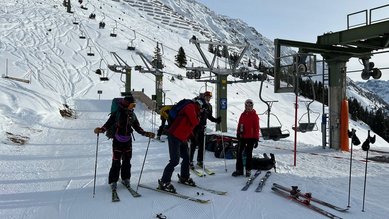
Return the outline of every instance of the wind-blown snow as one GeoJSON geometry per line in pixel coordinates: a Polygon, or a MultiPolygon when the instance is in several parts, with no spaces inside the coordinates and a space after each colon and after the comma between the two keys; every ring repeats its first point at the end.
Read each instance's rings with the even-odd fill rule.
{"type": "MultiPolygon", "coordinates": [[[[291,136],[277,142],[261,140],[258,148],[254,150],[254,155],[262,157],[262,153],[275,153],[277,162],[277,173],[273,172],[261,193],[254,193],[258,178],[247,192],[240,191],[247,179],[230,177],[235,167],[235,160],[216,159],[210,151],[206,153],[205,164],[217,174],[203,178],[192,175],[196,184],[229,192],[226,196],[220,196],[177,184],[175,174],[173,178],[174,184],[180,193],[211,200],[209,204],[200,204],[140,188],[141,198],[133,198],[120,184],[118,192],[122,202],[112,204],[107,178],[111,162],[111,142],[104,136],[97,137],[93,132],[94,128],[102,125],[108,117],[111,100],[124,90],[120,75],[107,70],[107,65],[116,63],[109,52],[116,52],[131,66],[144,64],[135,52],[141,52],[152,58],[157,41],[164,45],[163,61],[166,66],[163,84],[167,103],[173,103],[184,97],[191,98],[205,90],[205,84],[186,79],[170,81],[172,74],[185,74],[185,70],[176,68],[174,58],[180,45],[184,47],[190,64],[201,65],[201,59],[195,47],[187,42],[191,36],[200,34],[191,30],[167,27],[124,1],[83,1],[88,10],[82,10],[77,1],[72,1],[74,15],[67,13],[61,1],[11,1],[5,0],[0,3],[0,67],[5,75],[5,63],[8,58],[8,76],[31,79],[29,84],[3,78],[0,79],[0,218],[154,218],[158,212],[172,218],[320,218],[322,216],[291,201],[279,197],[270,190],[273,181],[286,186],[298,185],[302,192],[312,192],[314,196],[343,207],[347,207],[350,160],[350,153],[321,147],[321,132],[299,133],[297,137],[297,166],[293,166],[293,154],[294,94],[273,94],[273,80],[264,81],[263,99],[279,101],[273,105],[272,111],[281,121],[284,129],[290,131],[291,136]],[[77,112],[77,119],[63,119],[58,112],[66,103],[77,112]],[[21,145],[10,142],[8,132],[28,139],[27,144],[21,145]],[[110,78],[109,82],[101,82],[94,71],[99,68],[105,70],[110,78]],[[98,153],[96,183],[96,196],[92,198],[96,149],[98,153]],[[136,38],[133,42],[138,51],[127,51],[126,47],[134,37],[132,29],[136,31],[136,38]],[[117,39],[109,36],[116,25],[114,19],[118,22],[117,39]],[[98,29],[98,24],[105,16],[106,29],[98,29]],[[93,11],[96,15],[96,20],[87,19],[93,11]],[[79,39],[82,29],[88,39],[79,39]],[[95,52],[95,56],[86,56],[89,51],[95,52]],[[74,20],[79,21],[81,25],[73,25],[74,20]],[[103,91],[99,101],[98,89],[103,91]]],[[[352,168],[350,210],[345,213],[328,210],[343,218],[387,218],[389,211],[388,169],[386,163],[368,162],[365,212],[361,212],[362,204],[366,152],[362,151],[360,146],[354,146],[352,168]]],[[[233,84],[228,86],[228,134],[234,135],[238,118],[243,109],[244,99],[253,98],[258,114],[266,111],[266,105],[259,100],[259,82],[233,84]]],[[[140,183],[155,187],[168,160],[167,143],[151,141],[140,183]]],[[[132,184],[136,187],[149,140],[135,133],[132,163],[132,184]]],[[[154,76],[132,70],[132,88],[138,91],[143,89],[149,97],[155,92],[154,76]]],[[[159,124],[159,116],[154,114],[139,102],[135,111],[142,127],[149,131],[155,131],[159,124]]],[[[368,127],[360,122],[350,121],[350,128],[356,129],[362,143],[367,135],[368,127]]],[[[387,142],[377,136],[377,142],[370,148],[389,152],[387,142]]],[[[314,101],[311,109],[320,113],[322,105],[314,101]]],[[[299,117],[306,112],[304,102],[299,102],[299,117]]],[[[199,11],[197,16],[211,19],[204,11],[199,11]]],[[[261,127],[266,125],[266,117],[261,115],[261,127]]],[[[214,131],[214,124],[209,122],[208,132],[214,131]]],[[[370,151],[368,156],[378,156],[382,153],[370,151]]],[[[214,85],[207,84],[208,89],[214,91],[214,85]]],[[[177,1],[165,1],[172,6],[177,1]]],[[[273,117],[271,125],[278,125],[273,117]]],[[[321,118],[316,123],[320,127],[321,118]]]]}

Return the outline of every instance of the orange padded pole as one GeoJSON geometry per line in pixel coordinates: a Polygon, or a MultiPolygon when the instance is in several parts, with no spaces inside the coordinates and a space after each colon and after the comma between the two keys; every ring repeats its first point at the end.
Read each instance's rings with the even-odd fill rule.
{"type": "Polygon", "coordinates": [[[348,136],[349,122],[349,110],[347,98],[342,101],[341,109],[340,122],[340,146],[342,151],[349,151],[349,140],[348,136]]]}

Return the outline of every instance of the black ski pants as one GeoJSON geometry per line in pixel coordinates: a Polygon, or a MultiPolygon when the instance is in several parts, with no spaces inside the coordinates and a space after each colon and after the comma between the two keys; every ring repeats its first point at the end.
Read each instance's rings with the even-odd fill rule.
{"type": "Polygon", "coordinates": [[[239,142],[237,150],[236,167],[236,171],[242,172],[243,174],[243,166],[245,165],[246,169],[246,171],[251,170],[252,168],[252,155],[253,147],[255,143],[258,140],[254,139],[239,139],[239,142]],[[245,156],[245,164],[244,163],[243,160],[243,156],[245,156]]]}
{"type": "Polygon", "coordinates": [[[113,152],[112,163],[109,173],[109,185],[113,182],[117,182],[119,178],[119,173],[121,176],[122,181],[123,180],[132,178],[131,177],[131,168],[132,148],[132,144],[131,140],[127,142],[120,142],[118,141],[114,138],[112,145],[113,152]]]}

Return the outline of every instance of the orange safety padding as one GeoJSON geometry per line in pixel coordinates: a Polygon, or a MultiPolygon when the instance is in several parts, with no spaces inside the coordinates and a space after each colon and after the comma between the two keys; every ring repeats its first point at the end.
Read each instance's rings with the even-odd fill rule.
{"type": "Polygon", "coordinates": [[[347,98],[342,101],[341,109],[340,120],[340,146],[342,151],[349,151],[349,139],[348,135],[349,123],[349,110],[347,98]]]}

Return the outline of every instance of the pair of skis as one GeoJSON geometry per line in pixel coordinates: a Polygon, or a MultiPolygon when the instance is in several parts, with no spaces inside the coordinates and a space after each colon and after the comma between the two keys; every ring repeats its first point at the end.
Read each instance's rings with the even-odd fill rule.
{"type": "Polygon", "coordinates": [[[325,201],[312,197],[311,193],[301,193],[297,186],[293,186],[290,188],[280,185],[276,183],[273,183],[273,185],[272,190],[281,196],[294,201],[319,213],[330,218],[340,219],[338,218],[341,218],[321,208],[311,204],[311,202],[314,202],[319,204],[330,208],[340,212],[344,212],[348,210],[348,208],[342,208],[334,205],[325,201]]]}
{"type": "MultiPolygon", "coordinates": [[[[241,190],[243,191],[247,191],[250,186],[257,177],[261,174],[261,170],[257,170],[247,181],[245,185],[241,190]]],[[[266,173],[261,179],[256,189],[255,188],[255,192],[261,192],[263,187],[265,184],[266,180],[270,177],[271,173],[272,172],[268,171],[266,173]]]]}
{"type": "MultiPolygon", "coordinates": [[[[135,190],[129,185],[128,186],[124,184],[123,185],[125,186],[132,196],[136,198],[137,197],[141,197],[141,194],[139,193],[135,190]]],[[[113,190],[112,191],[112,202],[119,202],[120,200],[119,196],[116,189],[115,189],[113,190]]]]}
{"type": "MultiPolygon", "coordinates": [[[[207,203],[211,200],[205,199],[203,199],[190,196],[179,193],[174,193],[163,190],[156,188],[151,187],[146,185],[140,184],[139,187],[145,188],[151,190],[166,194],[167,194],[180,198],[192,201],[199,203],[207,203]]],[[[194,187],[211,193],[219,195],[224,195],[228,192],[222,191],[220,191],[204,187],[197,185],[193,186],[184,184],[183,185],[194,187]]]]}
{"type": "Polygon", "coordinates": [[[190,170],[195,174],[200,177],[205,177],[207,175],[214,175],[215,173],[215,172],[205,167],[203,170],[203,168],[201,167],[190,167],[190,170]],[[204,172],[202,171],[204,170],[204,172]]]}

